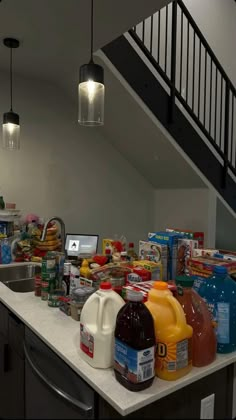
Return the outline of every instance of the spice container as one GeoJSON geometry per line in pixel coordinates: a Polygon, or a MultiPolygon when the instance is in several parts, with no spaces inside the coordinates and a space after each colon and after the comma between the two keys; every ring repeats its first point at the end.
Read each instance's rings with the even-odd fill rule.
{"type": "Polygon", "coordinates": [[[66,314],[66,315],[71,316],[71,307],[70,302],[71,304],[71,299],[70,297],[62,296],[64,297],[59,297],[59,309],[66,314]]]}
{"type": "Polygon", "coordinates": [[[88,298],[91,294],[95,292],[95,288],[93,287],[86,286],[82,286],[78,288],[77,288],[72,291],[72,298],[75,302],[80,303],[84,303],[88,298]]]}
{"type": "Polygon", "coordinates": [[[74,320],[79,321],[80,321],[80,317],[81,313],[84,303],[85,302],[80,302],[71,301],[70,304],[71,312],[71,316],[74,320]]]}
{"type": "Polygon", "coordinates": [[[41,275],[36,275],[35,278],[35,296],[40,297],[41,295],[41,275]]]}

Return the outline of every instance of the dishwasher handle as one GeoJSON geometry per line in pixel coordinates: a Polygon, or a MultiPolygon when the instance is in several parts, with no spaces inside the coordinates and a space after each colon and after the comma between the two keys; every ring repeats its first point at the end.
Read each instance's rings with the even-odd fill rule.
{"type": "Polygon", "coordinates": [[[69,403],[76,407],[80,412],[80,413],[83,417],[88,416],[86,417],[91,417],[93,411],[93,407],[87,405],[80,401],[79,401],[68,394],[64,391],[62,390],[43,374],[35,365],[31,358],[25,342],[24,343],[24,351],[25,357],[34,373],[46,384],[48,388],[61,397],[69,403]]]}

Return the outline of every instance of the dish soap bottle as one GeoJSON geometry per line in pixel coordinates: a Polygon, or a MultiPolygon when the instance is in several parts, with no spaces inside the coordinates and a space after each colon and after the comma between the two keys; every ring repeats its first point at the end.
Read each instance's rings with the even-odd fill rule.
{"type": "Polygon", "coordinates": [[[141,292],[127,290],[127,296],[128,302],[122,307],[117,316],[115,332],[115,343],[114,368],[116,379],[125,387],[131,391],[139,391],[148,388],[152,384],[155,374],[155,334],[153,318],[150,312],[142,302],[143,296],[141,292]]]}

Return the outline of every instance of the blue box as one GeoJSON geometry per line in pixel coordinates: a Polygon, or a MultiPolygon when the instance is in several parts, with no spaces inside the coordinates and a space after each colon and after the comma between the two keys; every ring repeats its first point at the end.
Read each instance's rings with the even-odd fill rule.
{"type": "Polygon", "coordinates": [[[176,276],[177,258],[178,244],[178,240],[179,238],[183,238],[183,235],[175,232],[158,231],[160,232],[149,233],[148,236],[148,241],[155,242],[163,245],[167,245],[168,247],[168,261],[167,266],[168,276],[168,280],[174,280],[176,276]]]}

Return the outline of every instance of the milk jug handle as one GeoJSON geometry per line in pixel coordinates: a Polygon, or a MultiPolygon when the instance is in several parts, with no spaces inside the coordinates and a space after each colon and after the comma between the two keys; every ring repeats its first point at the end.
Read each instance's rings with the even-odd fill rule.
{"type": "Polygon", "coordinates": [[[103,323],[104,307],[105,306],[107,299],[108,301],[108,297],[103,297],[100,301],[98,312],[98,329],[101,331],[103,328],[103,323]]]}
{"type": "Polygon", "coordinates": [[[176,323],[177,327],[181,328],[185,323],[186,325],[186,320],[184,312],[181,306],[177,300],[172,296],[167,296],[168,300],[174,311],[176,318],[176,323]]]}

